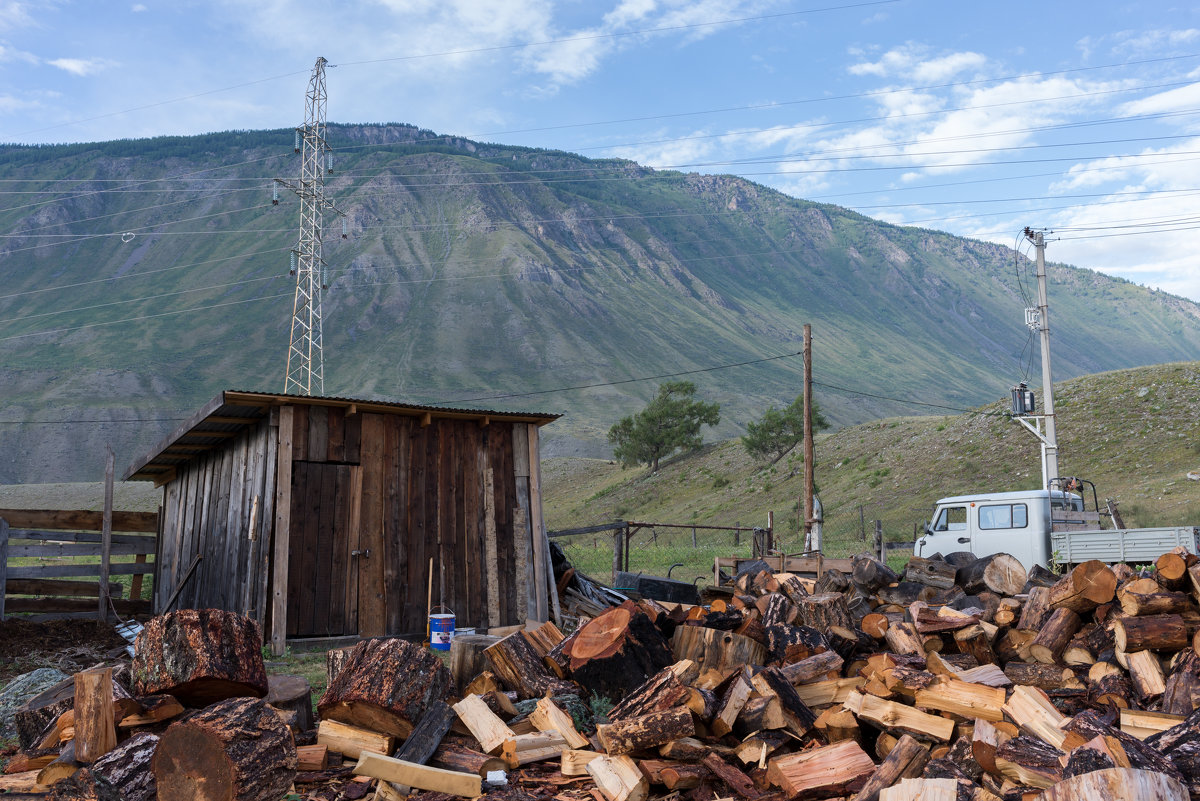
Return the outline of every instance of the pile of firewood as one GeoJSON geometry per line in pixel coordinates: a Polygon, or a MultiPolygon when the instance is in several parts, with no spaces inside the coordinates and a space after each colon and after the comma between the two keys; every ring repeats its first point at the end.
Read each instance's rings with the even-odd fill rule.
{"type": "Polygon", "coordinates": [[[708,605],[688,607],[634,599],[600,612],[566,637],[549,622],[506,633],[455,638],[448,665],[425,649],[400,639],[373,639],[328,655],[329,683],[312,721],[308,691],[285,691],[264,674],[256,626],[243,617],[213,610],[177,612],[149,622],[138,642],[126,685],[109,669],[80,673],[71,688],[31,702],[18,718],[23,748],[4,787],[61,799],[222,799],[278,801],[291,791],[307,799],[396,799],[412,794],[552,801],[631,801],[670,796],[695,801],[853,798],[857,801],[928,799],[1167,799],[1200,799],[1200,564],[1192,554],[1169,553],[1142,577],[1125,565],[1081,564],[1061,577],[1039,569],[1030,576],[1012,556],[912,559],[900,576],[878,560],[859,558],[851,575],[829,570],[815,580],[764,570],[742,573],[730,587],[707,591],[708,605]]]}

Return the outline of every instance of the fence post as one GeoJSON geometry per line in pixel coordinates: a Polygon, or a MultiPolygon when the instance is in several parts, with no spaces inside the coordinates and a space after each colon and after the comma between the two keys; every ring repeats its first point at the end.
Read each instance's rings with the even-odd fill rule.
{"type": "Polygon", "coordinates": [[[7,521],[0,517],[0,621],[5,620],[5,605],[7,562],[7,554],[9,534],[9,527],[7,521]]]}
{"type": "Polygon", "coordinates": [[[623,569],[623,555],[626,529],[622,528],[614,530],[613,539],[613,553],[612,574],[611,583],[615,588],[617,580],[617,574],[623,569]]]}
{"type": "Polygon", "coordinates": [[[767,520],[767,551],[769,552],[775,549],[774,536],[774,515],[773,511],[768,511],[767,520]]]}
{"type": "Polygon", "coordinates": [[[102,521],[100,563],[100,573],[98,593],[99,598],[97,624],[104,625],[108,618],[108,607],[110,603],[109,586],[109,577],[112,537],[113,489],[115,466],[115,457],[110,445],[105,447],[107,451],[105,472],[104,505],[102,521]]]}
{"type": "Polygon", "coordinates": [[[859,504],[860,518],[860,534],[862,541],[866,542],[865,519],[863,504],[859,504]]]}
{"type": "Polygon", "coordinates": [[[887,559],[887,555],[883,537],[882,524],[882,520],[875,520],[874,539],[880,555],[880,561],[886,563],[887,559]]]}
{"type": "Polygon", "coordinates": [[[692,547],[695,548],[697,547],[697,541],[696,528],[694,523],[691,530],[691,535],[692,547]]]}
{"type": "Polygon", "coordinates": [[[734,541],[734,546],[740,546],[740,522],[735,522],[734,541]]]}

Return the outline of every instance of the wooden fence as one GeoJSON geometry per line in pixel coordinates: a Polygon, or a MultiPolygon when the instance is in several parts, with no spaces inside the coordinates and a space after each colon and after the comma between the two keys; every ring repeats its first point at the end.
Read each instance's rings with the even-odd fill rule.
{"type": "Polygon", "coordinates": [[[152,602],[141,598],[144,575],[154,575],[155,565],[146,558],[155,553],[158,513],[111,512],[109,525],[105,526],[105,513],[96,511],[53,511],[0,509],[0,620],[13,613],[32,613],[31,620],[93,616],[106,621],[114,610],[120,616],[151,614],[152,602]],[[114,575],[131,575],[130,597],[123,598],[123,584],[107,580],[114,575]],[[13,564],[14,560],[26,557],[58,560],[49,563],[13,564]],[[96,563],[78,557],[100,557],[96,563]]]}

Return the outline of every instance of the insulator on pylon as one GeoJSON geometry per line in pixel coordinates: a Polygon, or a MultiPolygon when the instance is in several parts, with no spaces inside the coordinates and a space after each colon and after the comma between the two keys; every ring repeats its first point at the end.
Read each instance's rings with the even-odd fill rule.
{"type": "Polygon", "coordinates": [[[327,153],[327,173],[332,174],[333,172],[333,158],[332,153],[327,153]]]}
{"type": "Polygon", "coordinates": [[[294,147],[294,152],[300,153],[301,149],[301,139],[300,130],[296,128],[295,132],[294,147]]]}
{"type": "Polygon", "coordinates": [[[279,205],[279,189],[277,183],[273,185],[272,205],[279,205]]]}
{"type": "Polygon", "coordinates": [[[290,254],[290,264],[289,275],[295,276],[296,272],[296,254],[293,250],[290,254]]]}
{"type": "Polygon", "coordinates": [[[344,217],[341,222],[342,222],[342,228],[341,237],[345,240],[348,236],[348,222],[344,217]]]}

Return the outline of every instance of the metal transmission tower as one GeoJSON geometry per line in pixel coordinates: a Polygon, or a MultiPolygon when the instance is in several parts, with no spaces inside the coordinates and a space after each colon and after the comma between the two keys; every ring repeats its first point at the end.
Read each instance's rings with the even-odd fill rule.
{"type": "Polygon", "coordinates": [[[322,297],[325,269],[322,250],[323,236],[323,216],[326,208],[339,216],[343,214],[325,197],[324,174],[332,171],[332,155],[325,140],[327,95],[325,77],[326,58],[319,57],[314,66],[306,96],[306,111],[304,126],[297,129],[295,151],[301,153],[301,175],[298,185],[278,177],[275,182],[294,191],[300,197],[300,228],[298,244],[292,255],[292,272],[297,278],[286,369],[284,394],[324,394],[322,323],[322,297]]]}

